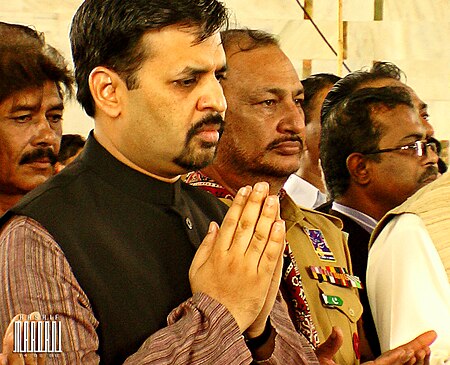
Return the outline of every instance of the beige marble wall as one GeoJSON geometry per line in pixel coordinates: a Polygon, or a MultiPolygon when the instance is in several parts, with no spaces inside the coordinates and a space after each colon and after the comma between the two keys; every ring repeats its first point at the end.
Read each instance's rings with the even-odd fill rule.
{"type": "MultiPolygon", "coordinates": [[[[436,130],[437,137],[441,139],[450,139],[450,124],[447,117],[450,111],[450,0],[383,0],[383,21],[374,21],[374,0],[343,0],[343,17],[347,24],[347,55],[346,64],[353,70],[369,65],[375,60],[388,60],[394,62],[405,71],[408,77],[408,82],[429,105],[431,120],[436,130]]],[[[226,5],[232,10],[232,21],[235,25],[261,28],[280,35],[282,47],[291,59],[300,75],[304,74],[303,60],[311,60],[311,72],[338,72],[336,57],[326,45],[308,20],[304,20],[303,13],[295,0],[225,0],[226,5]]],[[[82,0],[0,0],[0,20],[31,25],[44,32],[48,41],[62,51],[64,55],[70,59],[70,49],[68,39],[68,33],[71,17],[82,0]]],[[[337,0],[313,0],[313,17],[319,27],[333,46],[337,48],[337,0]]],[[[92,120],[84,114],[74,101],[68,106],[65,118],[65,132],[87,134],[92,127],[92,120]]]]}
{"type": "MultiPolygon", "coordinates": [[[[394,62],[406,73],[408,83],[429,105],[431,121],[435,128],[437,137],[441,139],[450,139],[450,123],[448,119],[450,108],[450,0],[383,0],[383,21],[374,21],[374,0],[343,0],[343,18],[347,25],[347,42],[346,63],[352,71],[371,65],[374,60],[384,60],[394,62]]],[[[303,75],[303,60],[312,60],[311,73],[328,72],[338,73],[337,58],[328,47],[308,20],[304,20],[302,11],[295,0],[246,0],[243,8],[241,0],[225,0],[226,4],[232,8],[236,25],[260,28],[279,34],[283,48],[294,64],[300,75],[303,75]]],[[[316,23],[333,47],[337,50],[338,27],[337,23],[338,13],[338,0],[314,0],[312,16],[316,23]]],[[[347,71],[343,69],[345,75],[347,71]]]]}

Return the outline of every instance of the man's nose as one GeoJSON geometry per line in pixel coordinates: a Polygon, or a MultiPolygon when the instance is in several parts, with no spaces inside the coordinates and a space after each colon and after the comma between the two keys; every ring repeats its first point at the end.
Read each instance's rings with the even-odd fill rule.
{"type": "Polygon", "coordinates": [[[426,144],[424,148],[425,148],[424,154],[422,158],[423,159],[422,161],[423,165],[427,166],[430,165],[438,166],[439,155],[435,145],[427,144],[426,144]]]}
{"type": "Polygon", "coordinates": [[[57,146],[61,138],[61,126],[54,126],[49,122],[45,116],[44,117],[40,117],[38,122],[34,125],[36,129],[32,143],[33,145],[38,146],[46,146],[44,147],[53,146],[57,146]]]}
{"type": "Polygon", "coordinates": [[[209,109],[216,112],[220,113],[224,113],[227,106],[225,97],[221,86],[217,79],[215,79],[210,81],[204,91],[204,92],[199,98],[197,107],[199,111],[204,111],[209,109]]]}
{"type": "Polygon", "coordinates": [[[305,133],[305,117],[302,108],[297,105],[294,101],[285,103],[281,111],[282,114],[280,122],[278,126],[279,132],[283,133],[300,134],[304,139],[305,133]]]}

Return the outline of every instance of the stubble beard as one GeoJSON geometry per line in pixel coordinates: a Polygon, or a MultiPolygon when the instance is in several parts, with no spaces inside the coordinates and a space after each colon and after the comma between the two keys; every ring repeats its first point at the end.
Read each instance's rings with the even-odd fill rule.
{"type": "Polygon", "coordinates": [[[231,167],[235,173],[244,176],[250,176],[259,181],[272,180],[287,180],[288,176],[298,170],[296,167],[288,168],[284,166],[278,166],[268,161],[266,156],[268,155],[270,151],[265,150],[256,156],[253,157],[248,155],[245,151],[235,146],[226,149],[228,151],[220,151],[221,161],[221,165],[231,167]]]}
{"type": "Polygon", "coordinates": [[[216,154],[217,148],[217,143],[201,142],[199,146],[195,147],[192,139],[189,144],[184,147],[182,152],[174,159],[174,163],[180,167],[187,171],[194,171],[199,170],[207,166],[212,163],[216,154]]]}
{"type": "Polygon", "coordinates": [[[186,171],[194,171],[202,169],[212,163],[216,155],[218,142],[197,141],[196,138],[198,131],[204,126],[213,125],[218,126],[219,137],[222,135],[224,124],[223,118],[218,114],[209,115],[193,125],[187,134],[185,144],[183,149],[179,155],[173,159],[174,163],[186,171]]]}
{"type": "Polygon", "coordinates": [[[298,135],[292,135],[290,136],[284,136],[274,140],[270,143],[260,152],[255,156],[249,156],[248,152],[238,146],[237,145],[234,140],[228,141],[229,143],[222,144],[222,146],[226,145],[224,153],[221,153],[221,157],[226,160],[229,166],[233,166],[237,173],[255,176],[259,180],[287,180],[289,175],[296,172],[300,165],[300,155],[299,153],[296,165],[288,166],[274,163],[271,159],[271,155],[275,154],[274,150],[279,144],[285,141],[297,141],[303,144],[301,137],[298,135]]]}

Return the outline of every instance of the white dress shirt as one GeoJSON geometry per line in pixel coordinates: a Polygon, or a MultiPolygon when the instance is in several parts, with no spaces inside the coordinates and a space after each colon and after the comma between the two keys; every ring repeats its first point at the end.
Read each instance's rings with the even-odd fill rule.
{"type": "Polygon", "coordinates": [[[432,347],[431,365],[450,364],[450,285],[441,259],[421,219],[413,214],[402,214],[393,218],[380,233],[369,252],[367,275],[367,285],[368,295],[382,351],[388,350],[410,341],[421,333],[432,329],[436,331],[438,336],[432,347]]]}
{"type": "Polygon", "coordinates": [[[291,174],[288,179],[285,183],[283,187],[296,204],[302,207],[313,209],[321,205],[327,201],[327,195],[323,193],[313,185],[295,174],[291,174]]]}

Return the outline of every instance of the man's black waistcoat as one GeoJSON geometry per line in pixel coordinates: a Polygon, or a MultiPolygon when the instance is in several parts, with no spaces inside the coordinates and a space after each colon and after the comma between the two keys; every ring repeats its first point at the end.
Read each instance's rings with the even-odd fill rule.
{"type": "Polygon", "coordinates": [[[82,154],[76,162],[26,196],[19,204],[3,217],[3,223],[13,214],[30,216],[47,229],[62,248],[80,285],[88,296],[96,317],[100,323],[97,331],[100,341],[99,352],[102,364],[119,364],[136,351],[148,336],[166,325],[166,318],[170,311],[191,296],[188,271],[196,249],[206,234],[210,220],[221,222],[227,207],[211,195],[181,182],[170,184],[153,179],[126,166],[109,154],[91,135],[82,154]]]}

